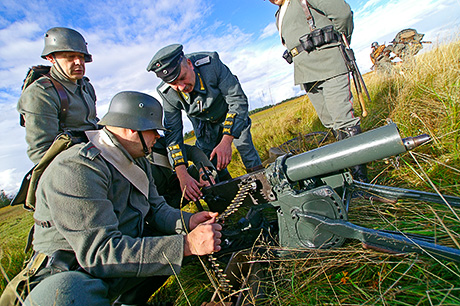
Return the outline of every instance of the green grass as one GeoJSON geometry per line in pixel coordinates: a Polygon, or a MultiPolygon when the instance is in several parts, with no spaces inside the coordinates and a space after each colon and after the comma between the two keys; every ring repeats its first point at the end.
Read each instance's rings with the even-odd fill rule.
{"type": "Polygon", "coordinates": [[[25,210],[20,206],[10,207],[12,206],[8,206],[0,209],[0,239],[1,243],[0,248],[0,263],[3,270],[0,286],[0,293],[3,291],[7,283],[4,272],[10,280],[13,277],[22,269],[24,260],[29,254],[25,254],[24,251],[29,231],[33,223],[33,217],[32,213],[25,210]]]}

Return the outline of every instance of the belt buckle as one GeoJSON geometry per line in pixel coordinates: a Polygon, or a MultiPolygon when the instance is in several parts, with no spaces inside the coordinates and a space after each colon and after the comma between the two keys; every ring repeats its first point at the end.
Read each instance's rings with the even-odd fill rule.
{"type": "Polygon", "coordinates": [[[299,54],[299,50],[298,52],[297,47],[296,47],[294,48],[290,51],[290,52],[293,57],[297,56],[299,54]]]}

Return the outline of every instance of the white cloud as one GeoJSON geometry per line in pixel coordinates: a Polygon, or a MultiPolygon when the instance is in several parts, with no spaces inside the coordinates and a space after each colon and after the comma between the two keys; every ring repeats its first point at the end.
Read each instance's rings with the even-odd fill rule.
{"type": "Polygon", "coordinates": [[[269,24],[264,28],[262,33],[260,37],[262,39],[269,37],[275,34],[279,35],[278,34],[278,30],[276,26],[275,22],[273,22],[269,24]]]}

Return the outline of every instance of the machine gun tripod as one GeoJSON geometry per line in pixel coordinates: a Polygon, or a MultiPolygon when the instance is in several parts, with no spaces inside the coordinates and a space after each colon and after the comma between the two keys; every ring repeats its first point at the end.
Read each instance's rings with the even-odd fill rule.
{"type": "MultiPolygon", "coordinates": [[[[276,243],[286,251],[298,249],[320,249],[340,247],[348,239],[360,240],[365,246],[394,253],[415,252],[439,259],[460,262],[460,249],[438,244],[430,237],[397,231],[375,230],[353,224],[347,217],[352,193],[359,191],[391,200],[408,199],[444,204],[450,207],[460,207],[460,197],[446,196],[421,191],[361,183],[354,180],[346,169],[355,165],[397,155],[413,149],[429,140],[429,136],[423,135],[401,139],[396,124],[390,124],[380,128],[294,156],[288,154],[280,157],[265,169],[205,188],[202,192],[210,210],[224,212],[235,194],[245,184],[253,184],[251,190],[241,207],[248,207],[249,211],[265,209],[268,204],[276,214],[277,227],[269,226],[269,230],[277,230],[276,243]]],[[[235,236],[244,237],[248,226],[235,236]]],[[[244,218],[251,224],[251,213],[244,218]]],[[[230,261],[228,267],[236,265],[230,261]]],[[[233,271],[226,271],[228,276],[233,271]]],[[[256,221],[252,224],[262,224],[256,221]]]]}

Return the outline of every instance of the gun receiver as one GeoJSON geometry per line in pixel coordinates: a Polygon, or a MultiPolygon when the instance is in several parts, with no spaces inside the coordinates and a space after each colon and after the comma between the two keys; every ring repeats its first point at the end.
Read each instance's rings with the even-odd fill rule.
{"type": "Polygon", "coordinates": [[[323,248],[338,247],[348,238],[360,240],[366,245],[395,252],[413,252],[428,253],[439,258],[460,261],[460,250],[438,245],[417,236],[401,233],[389,233],[384,231],[372,230],[357,226],[348,221],[348,206],[353,192],[360,191],[393,200],[405,198],[441,203],[445,203],[442,197],[452,206],[460,207],[460,198],[452,196],[441,196],[437,194],[406,189],[368,184],[354,181],[346,169],[353,166],[397,155],[413,149],[429,141],[430,137],[426,134],[402,139],[395,123],[390,124],[295,156],[288,154],[279,157],[265,169],[238,177],[203,189],[204,199],[212,211],[224,212],[242,185],[248,184],[252,186],[249,196],[245,198],[242,206],[255,208],[268,204],[277,210],[279,244],[285,248],[323,248]]]}

